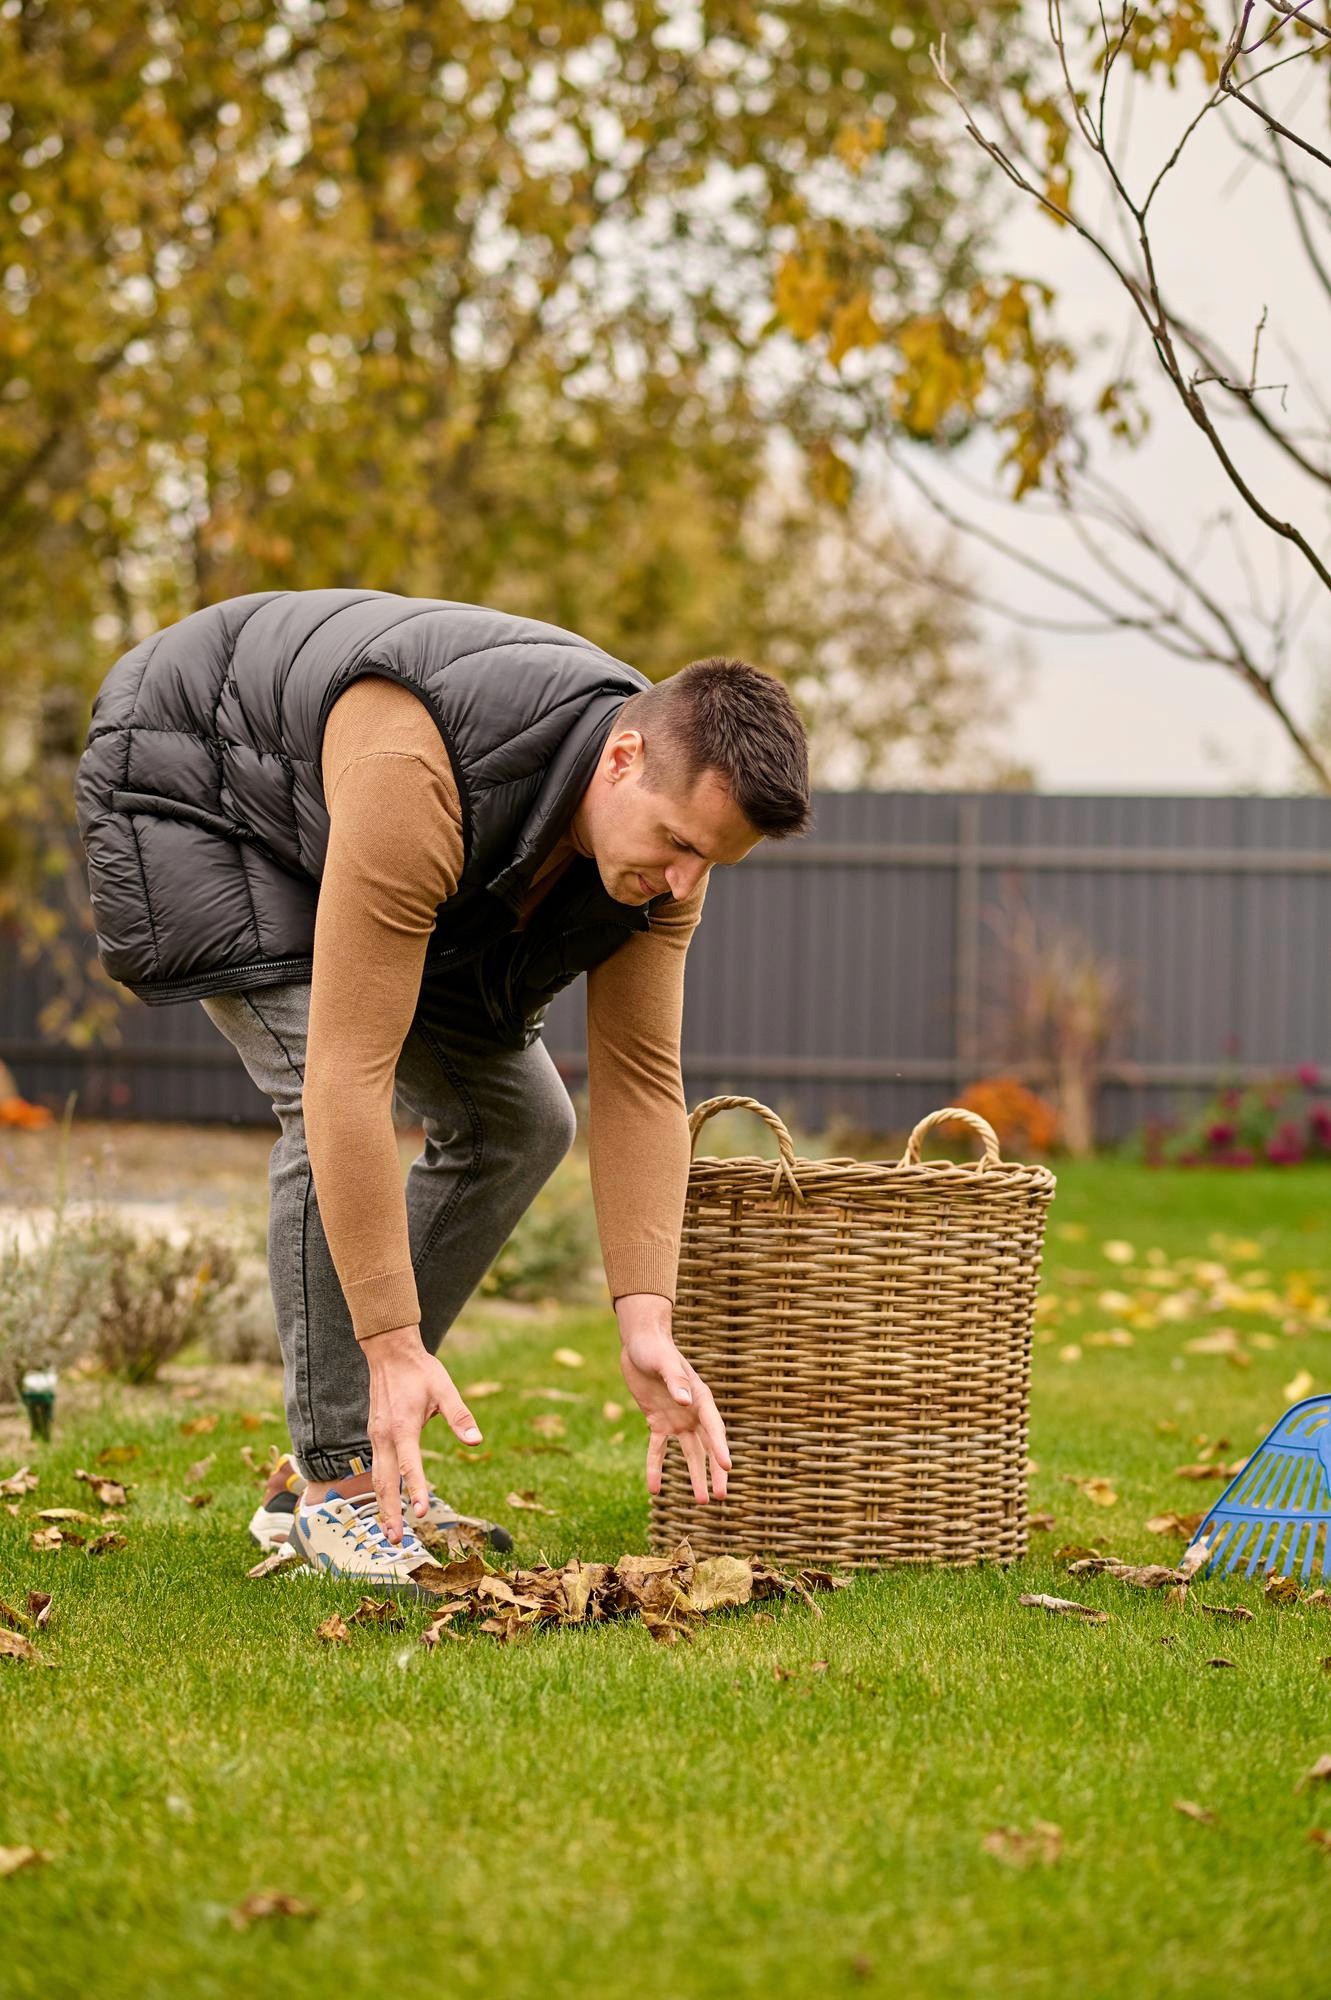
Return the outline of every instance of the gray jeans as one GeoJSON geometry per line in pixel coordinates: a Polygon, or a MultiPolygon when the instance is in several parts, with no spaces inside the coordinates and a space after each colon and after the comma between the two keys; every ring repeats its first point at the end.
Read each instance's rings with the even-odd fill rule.
{"type": "MultiPolygon", "coordinates": [[[[577,1122],[567,1091],[541,1041],[515,1051],[425,1019],[419,1011],[400,1054],[396,1075],[396,1106],[424,1127],[424,1148],[405,1179],[409,1238],[426,1346],[434,1352],[520,1218],[573,1142],[577,1122]]],[[[348,1472],[352,1455],[369,1462],[367,1363],[356,1338],[320,1220],[305,1139],[302,1098],[310,988],[306,981],[216,996],[200,1002],[217,1029],[235,1046],[251,1078],[272,1102],[281,1130],[270,1157],[269,1274],[284,1368],[285,1409],[296,1462],[308,1478],[335,1479],[348,1472]]]]}

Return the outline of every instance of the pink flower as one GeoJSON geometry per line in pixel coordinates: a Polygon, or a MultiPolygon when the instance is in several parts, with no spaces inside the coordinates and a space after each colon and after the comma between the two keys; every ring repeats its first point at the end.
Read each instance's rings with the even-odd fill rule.
{"type": "Polygon", "coordinates": [[[1296,1078],[1299,1084],[1306,1090],[1314,1090],[1320,1088],[1321,1080],[1319,1070],[1316,1065],[1306,1064],[1299,1067],[1296,1073],[1296,1078]]]}
{"type": "Polygon", "coordinates": [[[1224,1157],[1223,1164],[1235,1167],[1250,1167],[1256,1164],[1257,1156],[1252,1150],[1245,1148],[1237,1148],[1230,1152],[1224,1157]]]}
{"type": "Polygon", "coordinates": [[[1230,1123],[1219,1121],[1209,1127],[1207,1131],[1207,1140],[1214,1147],[1225,1148],[1231,1145],[1236,1135],[1236,1128],[1230,1123]]]}

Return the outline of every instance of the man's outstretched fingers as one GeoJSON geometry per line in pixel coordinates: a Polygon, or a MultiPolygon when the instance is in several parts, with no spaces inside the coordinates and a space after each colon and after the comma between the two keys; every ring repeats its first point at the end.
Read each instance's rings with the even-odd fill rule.
{"type": "Polygon", "coordinates": [[[676,1434],[688,1467],[695,1501],[701,1505],[708,1504],[707,1468],[705,1451],[701,1438],[696,1430],[676,1434]]]}
{"type": "Polygon", "coordinates": [[[654,1496],[659,1495],[661,1488],[662,1471],[668,1439],[667,1433],[650,1432],[646,1458],[646,1482],[649,1493],[654,1496]]]}
{"type": "Polygon", "coordinates": [[[378,1502],[380,1522],[390,1541],[396,1544],[401,1541],[402,1527],[398,1457],[391,1438],[384,1436],[375,1442],[372,1466],[374,1487],[378,1502]]]}
{"type": "Polygon", "coordinates": [[[405,1481],[411,1506],[418,1519],[423,1518],[428,1506],[428,1484],[424,1471],[418,1440],[413,1441],[406,1437],[400,1440],[398,1453],[402,1479],[405,1481]]]}

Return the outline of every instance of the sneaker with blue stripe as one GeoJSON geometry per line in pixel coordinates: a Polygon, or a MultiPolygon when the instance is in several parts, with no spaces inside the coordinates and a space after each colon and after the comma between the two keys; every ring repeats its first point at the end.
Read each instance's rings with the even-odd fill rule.
{"type": "Polygon", "coordinates": [[[323,1499],[308,1506],[302,1496],[290,1523],[289,1545],[300,1560],[327,1577],[420,1598],[433,1594],[415,1580],[415,1573],[425,1568],[437,1573],[437,1561],[404,1520],[402,1539],[396,1546],[389,1539],[379,1519],[377,1497],[373,1492],[348,1499],[333,1489],[323,1499]]]}

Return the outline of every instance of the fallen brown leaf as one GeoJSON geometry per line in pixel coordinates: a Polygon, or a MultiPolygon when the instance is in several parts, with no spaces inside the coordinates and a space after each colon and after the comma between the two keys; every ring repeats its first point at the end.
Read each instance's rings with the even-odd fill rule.
{"type": "Polygon", "coordinates": [[[613,1400],[608,1400],[603,1403],[602,1410],[602,1416],[608,1423],[617,1423],[622,1419],[624,1412],[624,1406],[613,1400]]]}
{"type": "Polygon", "coordinates": [[[101,1505],[105,1507],[122,1507],[127,1504],[128,1490],[123,1484],[79,1468],[74,1471],[74,1478],[87,1484],[101,1505]]]}
{"type": "Polygon", "coordinates": [[[1302,1791],[1308,1784],[1331,1781],[1331,1755],[1324,1754],[1318,1758],[1300,1780],[1296,1789],[1302,1791]]]}
{"type": "Polygon", "coordinates": [[[1028,1832],[1014,1827],[999,1827],[983,1835],[981,1844],[984,1851],[1010,1866],[1023,1868],[1032,1864],[1051,1865],[1060,1860],[1063,1844],[1062,1829],[1054,1823],[1036,1819],[1028,1832]]]}
{"type": "Polygon", "coordinates": [[[83,1539],[69,1531],[62,1531],[57,1525],[45,1529],[34,1531],[30,1537],[30,1546],[37,1551],[48,1551],[60,1549],[66,1542],[80,1546],[83,1539]]]}
{"type": "Polygon", "coordinates": [[[1208,1563],[1210,1552],[1210,1540],[1207,1538],[1190,1545],[1181,1558],[1177,1567],[1180,1577],[1189,1581],[1208,1563]]]}
{"type": "Polygon", "coordinates": [[[390,1630],[402,1629],[404,1622],[399,1605],[389,1597],[376,1598],[362,1595],[348,1622],[353,1625],[378,1626],[390,1630]]]}
{"type": "Polygon", "coordinates": [[[329,1644],[344,1644],[350,1642],[350,1632],[347,1624],[340,1614],[334,1612],[317,1627],[316,1636],[319,1641],[329,1644]]]}
{"type": "Polygon", "coordinates": [[[216,1413],[183,1421],[178,1427],[181,1434],[185,1436],[195,1436],[208,1434],[216,1430],[219,1419],[216,1413]]]}
{"type": "Polygon", "coordinates": [[[1223,1669],[1236,1669],[1236,1663],[1222,1656],[1217,1656],[1208,1659],[1205,1664],[1209,1667],[1223,1669]]]}
{"type": "Polygon", "coordinates": [[[201,1509],[211,1504],[214,1496],[211,1490],[203,1490],[186,1495],[187,1504],[194,1509],[201,1509]]]}
{"type": "Polygon", "coordinates": [[[1094,1547],[1076,1543],[1065,1543],[1054,1550],[1055,1559],[1070,1561],[1098,1557],[1105,1553],[1094,1547]]]}
{"type": "Polygon", "coordinates": [[[1116,1505],[1119,1497],[1111,1482],[1104,1477],[1085,1477],[1063,1474],[1063,1481],[1073,1486],[1095,1505],[1106,1509],[1116,1505]]]}
{"type": "Polygon", "coordinates": [[[1213,1825],[1218,1823],[1217,1816],[1214,1812],[1190,1800],[1177,1798],[1172,1801],[1173,1809],[1184,1816],[1202,1824],[1213,1825]]]}
{"type": "Polygon", "coordinates": [[[253,1892],[229,1912],[229,1920],[236,1929],[244,1931],[252,1921],[276,1917],[313,1918],[319,1914],[315,1907],[295,1897],[271,1892],[253,1892]]]}
{"type": "Polygon", "coordinates": [[[1198,1599],[1199,1607],[1204,1613],[1236,1622],[1250,1622],[1255,1614],[1249,1609],[1242,1606],[1229,1606],[1210,1604],[1198,1599]]]}
{"type": "Polygon", "coordinates": [[[1223,1465],[1204,1462],[1200,1462],[1177,1467],[1174,1472],[1177,1477],[1196,1481],[1207,1480],[1225,1480],[1230,1476],[1223,1465]]]}
{"type": "Polygon", "coordinates": [[[273,1574],[290,1560],[282,1550],[277,1550],[245,1572],[246,1580],[258,1580],[273,1574]]]}
{"type": "Polygon", "coordinates": [[[471,1401],[487,1398],[502,1392],[505,1385],[501,1381],[485,1380],[472,1383],[463,1388],[462,1393],[464,1400],[471,1401]]]}
{"type": "Polygon", "coordinates": [[[1142,1589],[1159,1589],[1177,1585],[1180,1579],[1176,1568],[1160,1565],[1135,1566],[1104,1557],[1092,1557],[1072,1562],[1068,1567],[1069,1575],[1089,1575],[1106,1574],[1114,1579],[1142,1589]]]}
{"type": "Polygon", "coordinates": [[[1146,1531],[1158,1535],[1169,1535],[1190,1541],[1204,1518],[1202,1511],[1184,1515],[1170,1510],[1150,1517],[1145,1524],[1146,1531]]]}
{"type": "Polygon", "coordinates": [[[116,1552],[128,1545],[128,1537],[111,1530],[93,1539],[87,1546],[87,1555],[100,1555],[116,1552]]]}
{"type": "Polygon", "coordinates": [[[133,1462],[141,1455],[141,1447],[136,1444],[108,1446],[98,1452],[96,1462],[100,1465],[115,1465],[133,1462]]]}
{"type": "Polygon", "coordinates": [[[505,1505],[517,1510],[530,1511],[553,1517],[556,1511],[545,1506],[537,1500],[533,1490],[513,1491],[506,1495],[505,1505]]]}
{"type": "Polygon", "coordinates": [[[1018,1602],[1024,1607],[1041,1609],[1051,1614],[1071,1616],[1089,1623],[1100,1624],[1109,1622],[1109,1616],[1107,1612],[1072,1601],[1044,1594],[1026,1593],[1020,1596],[1018,1602]]]}
{"type": "Polygon", "coordinates": [[[27,1607],[28,1617],[39,1629],[46,1626],[52,1613],[53,1603],[51,1594],[34,1590],[28,1592],[27,1607]]]}
{"type": "Polygon", "coordinates": [[[12,1659],[26,1664],[49,1665],[50,1663],[22,1633],[0,1629],[0,1658],[12,1659]]]}
{"type": "Polygon", "coordinates": [[[1306,1837],[1309,1842],[1324,1851],[1331,1851],[1331,1829],[1317,1827],[1308,1830],[1306,1837]]]}
{"type": "Polygon", "coordinates": [[[240,1414],[239,1419],[240,1426],[244,1431],[252,1433],[261,1429],[265,1420],[261,1413],[245,1412],[240,1414]]]}
{"type": "Polygon", "coordinates": [[[48,1523],[70,1522],[89,1523],[95,1518],[84,1511],[71,1508],[52,1508],[38,1511],[37,1518],[48,1523]]]}
{"type": "Polygon", "coordinates": [[[187,1467],[184,1476],[184,1484],[188,1487],[195,1487],[204,1480],[215,1460],[215,1453],[210,1453],[187,1467]]]}
{"type": "Polygon", "coordinates": [[[0,1625],[19,1632],[27,1621],[24,1615],[0,1599],[0,1625]]]}
{"type": "Polygon", "coordinates": [[[1051,1513],[1041,1512],[1030,1515],[1027,1524],[1029,1532],[1051,1532],[1056,1526],[1056,1519],[1051,1513]]]}
{"type": "Polygon", "coordinates": [[[0,1877],[5,1877],[29,1868],[42,1865],[51,1861],[50,1853],[31,1846],[0,1847],[0,1877]]]}
{"type": "Polygon", "coordinates": [[[721,1556],[703,1560],[697,1564],[688,1593],[689,1601],[695,1610],[704,1612],[719,1608],[748,1603],[752,1596],[753,1581],[752,1564],[741,1558],[721,1556]]]}
{"type": "Polygon", "coordinates": [[[19,1497],[35,1489],[39,1483],[38,1476],[30,1471],[29,1467],[24,1465],[0,1482],[0,1495],[19,1497]]]}
{"type": "Polygon", "coordinates": [[[1282,1606],[1298,1602],[1301,1594],[1296,1579],[1282,1574],[1273,1574],[1268,1578],[1264,1591],[1264,1599],[1269,1605],[1282,1606]]]}
{"type": "Polygon", "coordinates": [[[562,1438],[566,1433],[567,1426],[564,1419],[557,1412],[541,1413],[529,1420],[529,1427],[544,1438],[562,1438]]]}

